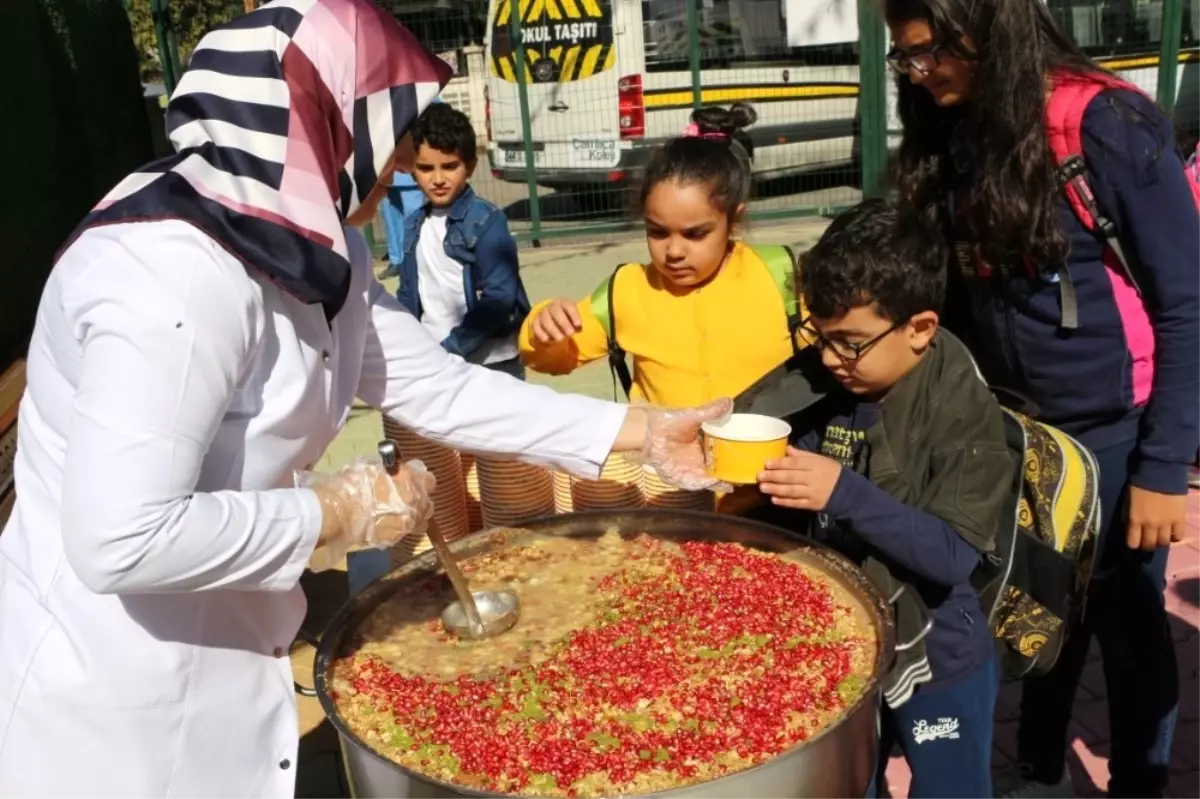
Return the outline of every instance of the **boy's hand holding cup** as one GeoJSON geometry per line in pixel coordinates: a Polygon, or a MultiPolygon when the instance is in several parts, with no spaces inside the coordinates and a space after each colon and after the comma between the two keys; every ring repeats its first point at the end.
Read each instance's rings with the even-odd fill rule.
{"type": "Polygon", "coordinates": [[[761,491],[772,498],[774,504],[783,507],[820,512],[826,508],[843,469],[840,463],[825,456],[799,450],[789,446],[784,457],[769,461],[759,476],[759,486],[761,491]]]}

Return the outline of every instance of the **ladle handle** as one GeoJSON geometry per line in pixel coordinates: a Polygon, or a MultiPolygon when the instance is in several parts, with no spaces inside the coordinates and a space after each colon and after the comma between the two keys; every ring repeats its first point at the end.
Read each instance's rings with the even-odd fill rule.
{"type": "Polygon", "coordinates": [[[389,439],[383,439],[377,446],[377,450],[385,469],[389,474],[394,476],[398,472],[399,466],[399,458],[398,449],[396,443],[389,439]]]}
{"type": "Polygon", "coordinates": [[[457,597],[463,606],[472,629],[477,631],[483,628],[482,620],[472,594],[467,583],[435,521],[431,519],[428,525],[427,534],[432,546],[443,566],[457,597]]]}
{"type": "MultiPolygon", "coordinates": [[[[430,519],[427,530],[427,535],[434,550],[446,573],[456,594],[466,613],[472,628],[478,630],[482,629],[482,621],[468,585],[435,521],[430,519]]],[[[399,470],[399,454],[395,442],[389,439],[385,439],[378,444],[378,453],[387,472],[393,475],[399,470]]]]}

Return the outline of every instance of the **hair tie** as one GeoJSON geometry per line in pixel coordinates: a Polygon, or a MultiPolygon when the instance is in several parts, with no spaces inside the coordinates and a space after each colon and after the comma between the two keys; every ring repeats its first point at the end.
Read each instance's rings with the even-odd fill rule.
{"type": "Polygon", "coordinates": [[[727,134],[720,132],[702,132],[697,124],[693,122],[686,126],[682,134],[682,138],[698,138],[710,140],[724,140],[728,139],[727,134]]]}

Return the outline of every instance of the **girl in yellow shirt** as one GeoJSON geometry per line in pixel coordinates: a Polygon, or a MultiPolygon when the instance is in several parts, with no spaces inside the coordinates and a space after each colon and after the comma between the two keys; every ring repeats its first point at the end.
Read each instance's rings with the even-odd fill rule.
{"type": "Polygon", "coordinates": [[[735,397],[794,353],[784,295],[792,297],[792,324],[803,315],[795,305],[795,291],[780,288],[792,285],[790,257],[782,276],[776,258],[770,265],[754,249],[732,237],[746,209],[752,144],[742,130],[757,118],[752,108],[740,103],[731,109],[707,108],[695,111],[688,132],[657,150],[647,167],[640,197],[651,263],[626,265],[587,299],[551,299],[534,306],[520,332],[521,358],[531,370],[562,375],[610,353],[610,324],[621,349],[633,357],[633,383],[629,399],[670,407],[687,407],[723,397],[735,397]]]}

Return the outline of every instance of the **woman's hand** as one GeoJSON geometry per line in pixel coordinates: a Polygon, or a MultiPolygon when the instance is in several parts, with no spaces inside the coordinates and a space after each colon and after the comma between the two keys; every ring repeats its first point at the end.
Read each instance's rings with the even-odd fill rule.
{"type": "Polygon", "coordinates": [[[629,460],[652,467],[665,482],[685,490],[731,491],[732,487],[708,476],[700,433],[701,425],[707,421],[722,421],[732,412],[733,404],[730,399],[722,399],[697,408],[670,410],[637,405],[630,407],[614,446],[614,451],[625,453],[629,460]]]}
{"type": "Polygon", "coordinates": [[[1129,515],[1127,531],[1127,545],[1132,549],[1150,551],[1184,539],[1187,523],[1187,495],[1163,494],[1129,485],[1129,515]]]}
{"type": "Polygon", "coordinates": [[[537,314],[531,325],[532,336],[537,343],[546,344],[565,340],[582,330],[582,320],[575,301],[567,299],[556,299],[551,301],[537,314]]]}
{"type": "Polygon", "coordinates": [[[838,462],[822,455],[801,451],[789,446],[785,457],[768,462],[759,476],[760,490],[771,497],[774,504],[783,507],[821,512],[828,504],[843,468],[838,462]]]}
{"type": "Polygon", "coordinates": [[[399,467],[394,475],[389,475],[378,459],[359,458],[332,475],[297,474],[297,485],[312,488],[320,501],[322,510],[322,527],[317,548],[327,550],[322,560],[330,565],[341,559],[349,549],[357,547],[383,548],[393,545],[408,536],[424,534],[433,512],[432,495],[437,482],[420,461],[411,461],[399,467]]]}
{"type": "Polygon", "coordinates": [[[388,475],[393,493],[389,495],[387,503],[380,503],[380,507],[387,507],[388,511],[376,518],[376,545],[391,545],[410,535],[423,535],[434,513],[433,493],[436,487],[436,479],[418,459],[402,464],[395,474],[388,475]],[[396,498],[404,510],[396,511],[396,498]]]}

